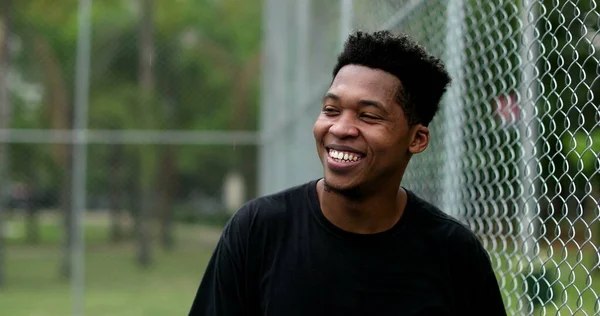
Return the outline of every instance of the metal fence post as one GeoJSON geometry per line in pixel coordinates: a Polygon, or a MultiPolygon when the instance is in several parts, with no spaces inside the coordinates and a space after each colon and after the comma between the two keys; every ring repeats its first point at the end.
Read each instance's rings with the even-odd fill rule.
{"type": "MultiPolygon", "coordinates": [[[[521,18],[522,34],[520,46],[521,76],[519,103],[521,107],[521,115],[518,121],[519,144],[523,155],[519,162],[519,180],[522,187],[522,215],[519,225],[520,238],[523,244],[523,254],[527,260],[527,270],[522,270],[524,276],[530,275],[534,269],[533,263],[539,251],[537,242],[539,227],[539,209],[538,200],[539,190],[538,186],[539,178],[539,160],[537,156],[538,150],[536,146],[538,135],[538,123],[536,107],[538,96],[538,76],[536,65],[538,57],[536,24],[538,19],[537,5],[536,0],[523,0],[521,10],[521,18]]],[[[523,295],[528,306],[525,313],[533,312],[533,302],[527,299],[527,295],[523,295]]]]}
{"type": "Polygon", "coordinates": [[[86,201],[86,170],[87,152],[86,133],[88,117],[89,79],[90,67],[91,23],[92,0],[79,0],[78,23],[78,33],[75,81],[74,112],[75,112],[74,123],[75,140],[73,144],[73,167],[71,217],[71,229],[73,233],[72,266],[71,286],[72,286],[73,315],[84,315],[84,259],[84,226],[83,220],[85,215],[86,201]]]}
{"type": "Polygon", "coordinates": [[[446,14],[446,44],[445,42],[447,68],[453,81],[445,98],[443,114],[444,124],[444,140],[443,144],[446,156],[443,162],[442,174],[443,178],[442,206],[444,211],[460,219],[461,195],[463,172],[461,162],[464,153],[463,134],[462,130],[464,118],[463,100],[464,88],[463,78],[464,56],[464,0],[452,0],[447,3],[446,14]]]}
{"type": "Polygon", "coordinates": [[[340,20],[340,44],[342,47],[344,43],[349,34],[352,30],[353,24],[353,0],[341,0],[340,5],[340,11],[341,15],[340,20]]]}
{"type": "Polygon", "coordinates": [[[274,77],[274,73],[273,60],[277,51],[277,47],[275,44],[277,21],[273,15],[276,14],[274,0],[264,0],[262,13],[264,17],[262,23],[264,34],[262,58],[261,92],[260,99],[260,137],[258,151],[258,163],[259,177],[258,175],[259,188],[258,193],[262,195],[271,190],[272,184],[272,173],[271,169],[273,164],[272,145],[271,137],[272,131],[272,104],[273,94],[269,88],[273,81],[274,77]]]}
{"type": "MultiPolygon", "coordinates": [[[[3,15],[0,20],[0,33],[3,33],[3,37],[0,43],[0,129],[10,129],[12,113],[12,104],[10,95],[9,82],[9,78],[11,59],[12,24],[13,4],[11,0],[1,2],[0,8],[3,10],[3,15]]],[[[10,143],[0,143],[0,287],[4,286],[6,278],[6,245],[5,238],[6,233],[5,228],[7,216],[6,216],[10,191],[11,178],[10,173],[10,143]]]]}
{"type": "MultiPolygon", "coordinates": [[[[311,5],[312,0],[297,0],[296,5],[296,23],[297,45],[295,54],[296,60],[295,73],[293,77],[295,81],[294,88],[295,88],[293,105],[297,108],[306,106],[310,101],[310,97],[308,81],[309,65],[309,56],[310,40],[309,36],[311,5]]],[[[295,185],[302,181],[306,181],[305,177],[310,174],[306,164],[304,162],[310,153],[304,145],[305,135],[311,132],[307,128],[309,123],[305,114],[295,120],[294,127],[288,132],[292,133],[292,138],[295,145],[290,146],[289,152],[293,153],[290,161],[294,167],[289,169],[293,172],[291,179],[286,185],[295,185]]]]}

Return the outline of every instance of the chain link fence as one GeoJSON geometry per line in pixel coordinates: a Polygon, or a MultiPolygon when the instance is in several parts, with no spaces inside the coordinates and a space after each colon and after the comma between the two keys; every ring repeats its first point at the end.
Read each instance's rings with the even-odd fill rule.
{"type": "Polygon", "coordinates": [[[596,315],[600,313],[600,273],[598,248],[600,244],[599,181],[600,128],[599,101],[600,13],[596,0],[562,1],[396,0],[339,0],[323,2],[306,0],[284,1],[266,0],[265,5],[265,57],[262,106],[261,193],[267,193],[321,176],[321,170],[310,131],[319,109],[318,105],[331,80],[330,71],[349,31],[387,29],[409,33],[432,53],[444,59],[455,82],[444,98],[442,109],[431,124],[431,144],[425,153],[414,157],[405,176],[404,185],[438,205],[473,229],[490,253],[498,277],[509,315],[596,315]]]}
{"type": "MultiPolygon", "coordinates": [[[[8,244],[22,242],[18,227],[6,224],[20,217],[26,218],[23,242],[45,239],[64,245],[51,251],[30,253],[0,243],[0,285],[13,282],[6,268],[32,256],[54,266],[36,270],[51,272],[57,262],[67,275],[74,261],[72,244],[79,234],[73,215],[86,207],[88,221],[96,214],[109,214],[112,219],[109,238],[120,239],[133,234],[139,263],[153,257],[152,240],[170,244],[169,223],[201,221],[220,216],[243,200],[320,177],[322,172],[310,131],[319,110],[318,104],[331,79],[331,69],[349,31],[387,29],[411,34],[433,54],[443,57],[455,81],[431,127],[431,145],[425,153],[413,158],[403,184],[473,228],[490,253],[510,315],[592,315],[600,313],[600,275],[598,251],[600,244],[599,184],[600,120],[597,96],[600,42],[600,16],[596,1],[354,0],[175,1],[33,1],[0,1],[0,220],[0,234],[8,244]],[[60,233],[37,229],[48,213],[64,228],[60,233]],[[91,33],[78,35],[87,24],[91,33]],[[263,45],[259,42],[262,16],[263,45]]],[[[83,282],[72,284],[81,296],[83,282]]],[[[77,298],[75,310],[80,312],[83,299],[77,298]]]]}

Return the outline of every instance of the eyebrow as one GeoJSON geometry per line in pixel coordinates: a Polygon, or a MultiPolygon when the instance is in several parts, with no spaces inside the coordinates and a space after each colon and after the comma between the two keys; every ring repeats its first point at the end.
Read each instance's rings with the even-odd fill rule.
{"type": "Polygon", "coordinates": [[[327,100],[328,99],[332,99],[336,101],[339,101],[340,99],[340,97],[332,93],[326,93],[324,97],[323,96],[323,101],[327,100]]]}
{"type": "MultiPolygon", "coordinates": [[[[373,100],[361,100],[357,103],[363,106],[368,106],[375,107],[386,113],[387,113],[387,111],[384,106],[380,102],[373,100]]],[[[324,95],[323,101],[324,101],[328,99],[332,99],[333,100],[338,101],[342,98],[332,93],[328,93],[324,95]]]]}

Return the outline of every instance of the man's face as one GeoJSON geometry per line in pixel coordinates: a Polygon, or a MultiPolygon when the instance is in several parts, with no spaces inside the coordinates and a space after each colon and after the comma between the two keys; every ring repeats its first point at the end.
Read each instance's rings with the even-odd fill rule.
{"type": "Polygon", "coordinates": [[[326,184],[332,189],[338,191],[345,191],[362,188],[373,188],[400,181],[411,154],[423,151],[428,143],[428,129],[420,124],[410,127],[401,106],[397,102],[397,91],[401,84],[398,78],[384,71],[357,65],[346,65],[338,72],[323,100],[321,112],[313,127],[318,153],[324,168],[326,184]]]}

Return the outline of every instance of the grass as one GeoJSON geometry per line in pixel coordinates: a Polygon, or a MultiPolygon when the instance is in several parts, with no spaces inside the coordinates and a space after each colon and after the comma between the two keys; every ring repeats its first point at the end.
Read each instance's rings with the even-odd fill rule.
{"type": "MultiPolygon", "coordinates": [[[[88,216],[85,224],[86,252],[84,305],[86,315],[184,315],[188,312],[198,285],[220,233],[220,228],[197,225],[176,225],[176,248],[170,252],[163,251],[155,244],[153,248],[154,263],[150,268],[142,269],[135,262],[135,243],[129,242],[115,245],[107,242],[108,230],[108,219],[97,216],[88,216]]],[[[62,257],[61,246],[60,222],[51,217],[42,220],[40,228],[42,241],[36,245],[29,245],[23,240],[24,224],[19,219],[8,222],[12,235],[7,241],[6,286],[0,290],[0,304],[3,315],[26,316],[71,315],[72,294],[69,281],[61,280],[58,272],[62,257]]],[[[592,266],[594,253],[591,247],[580,253],[571,249],[565,252],[560,248],[550,257],[559,263],[558,268],[549,266],[554,275],[558,273],[553,302],[537,308],[533,315],[587,315],[600,314],[600,303],[597,298],[600,293],[600,273],[588,273],[592,266]]],[[[492,253],[492,260],[497,271],[509,315],[517,314],[523,282],[522,275],[517,272],[518,259],[509,248],[500,253],[492,253]]]]}
{"type": "MultiPolygon", "coordinates": [[[[142,269],[135,263],[135,249],[133,244],[129,242],[118,245],[111,245],[106,242],[108,233],[106,223],[90,221],[86,226],[85,280],[84,303],[85,315],[184,315],[189,311],[195,292],[220,232],[219,229],[200,226],[176,226],[177,242],[176,249],[170,252],[161,251],[158,246],[153,247],[154,263],[150,268],[142,269]]],[[[20,237],[10,239],[6,254],[6,286],[0,290],[0,303],[3,315],[25,316],[50,315],[71,315],[71,290],[70,283],[58,277],[61,257],[59,226],[57,221],[50,220],[43,223],[41,227],[43,241],[37,245],[25,245],[20,237]]],[[[12,226],[20,226],[21,222],[11,222],[12,226]]]]}

